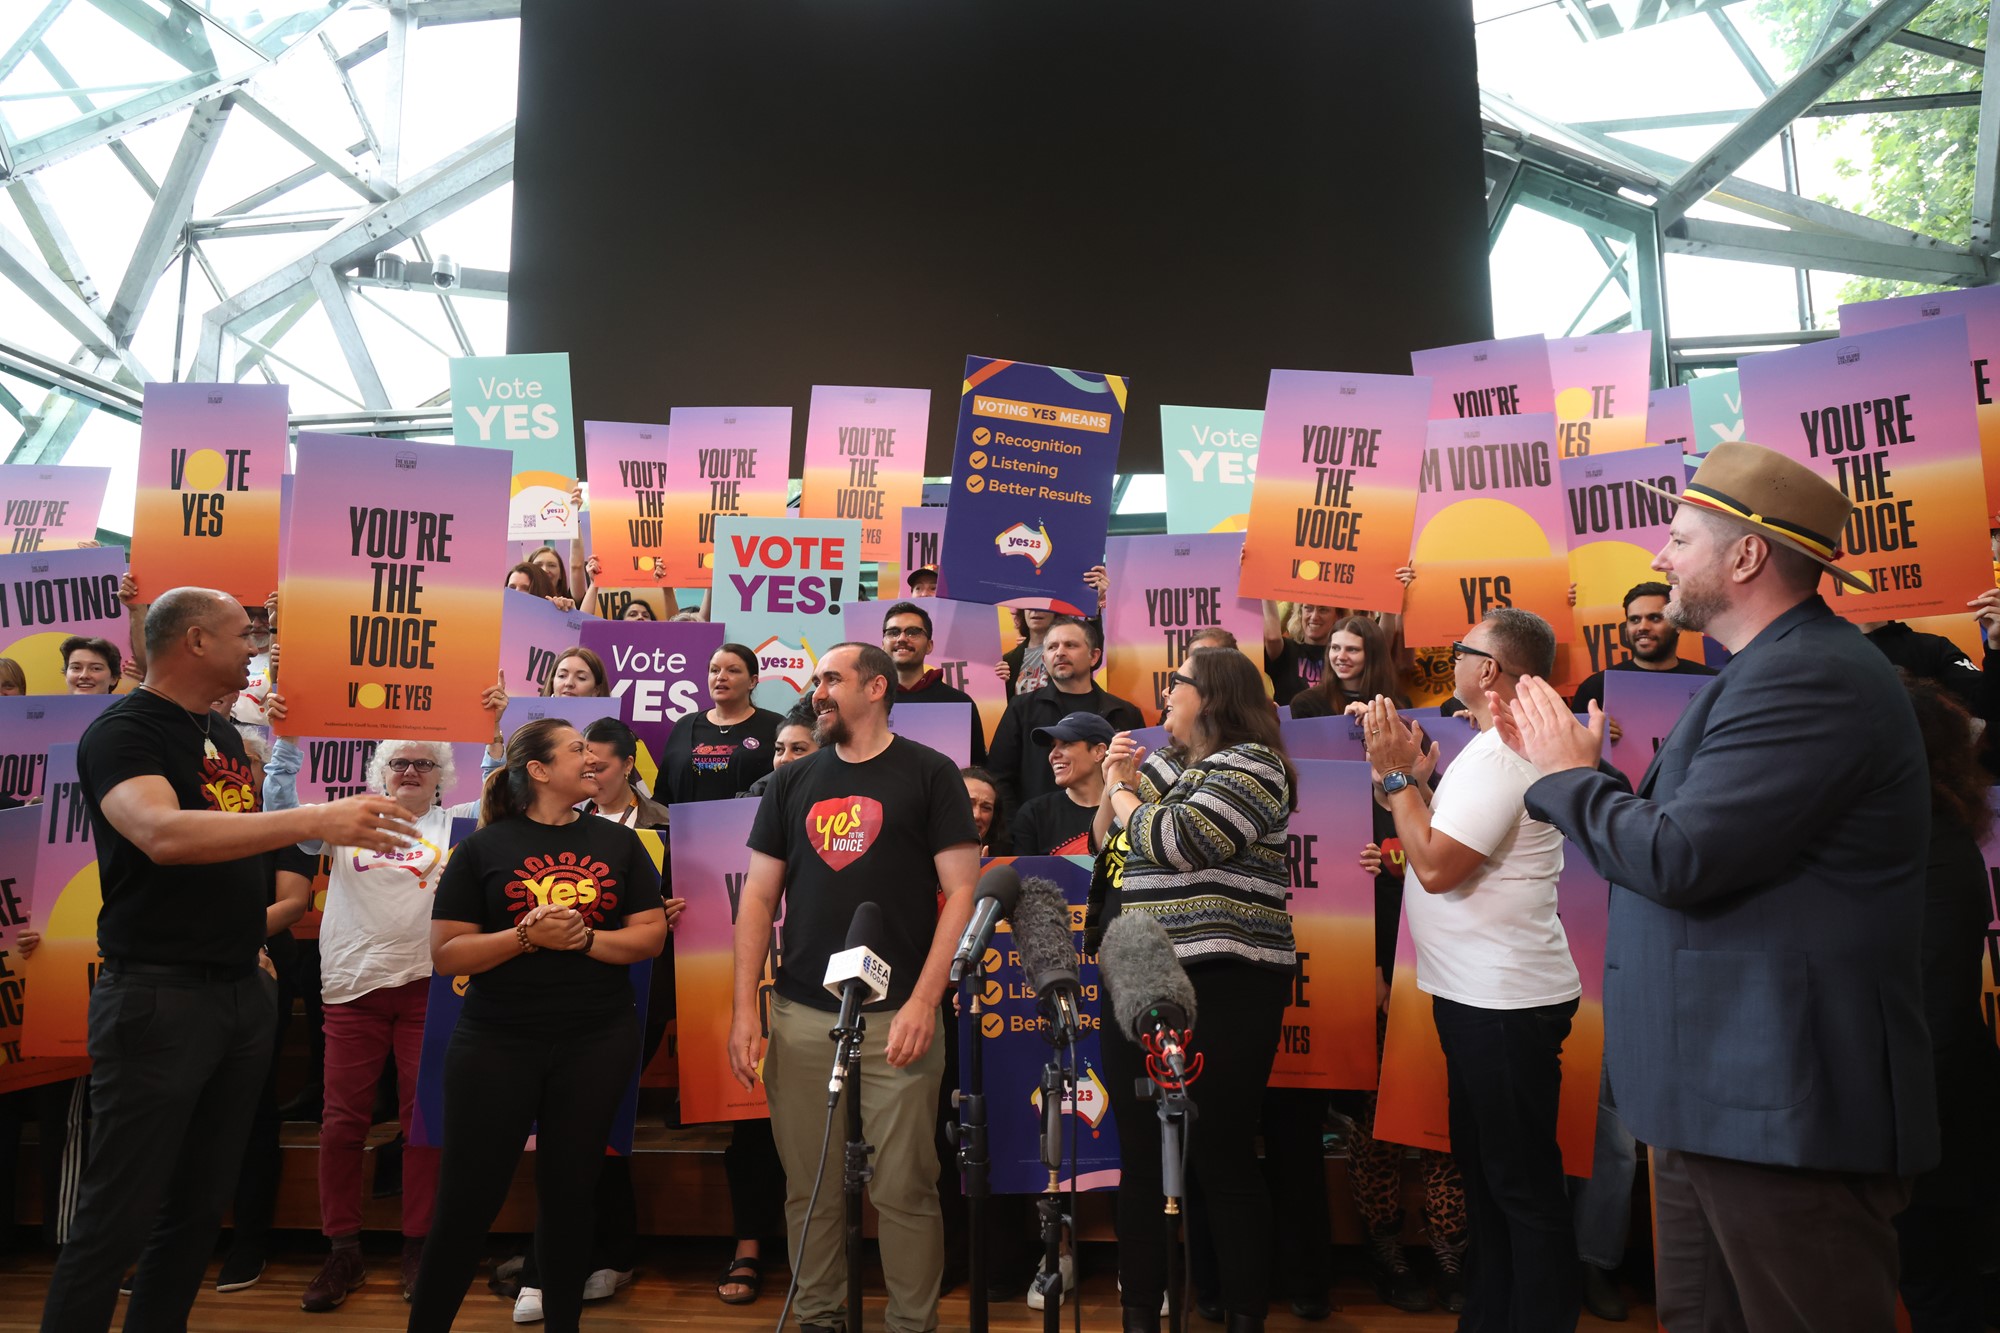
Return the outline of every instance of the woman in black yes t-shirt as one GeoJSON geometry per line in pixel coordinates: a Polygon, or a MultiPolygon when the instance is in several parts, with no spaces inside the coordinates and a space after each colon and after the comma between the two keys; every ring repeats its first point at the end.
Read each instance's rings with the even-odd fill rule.
{"type": "Polygon", "coordinates": [[[577,1330],[593,1232],[593,1192],[615,1113],[637,1067],[641,1039],[626,965],[658,956],[667,935],[657,873],[635,833],[611,821],[579,815],[575,807],[598,792],[583,738],[568,723],[543,718],[517,729],[507,747],[506,764],[486,781],[481,827],[454,850],[435,894],[431,953],[438,972],[468,976],[464,1007],[445,1059],[441,1174],[433,1223],[412,1301],[410,1333],[451,1328],[531,1128],[537,1135],[538,1255],[550,1333],[577,1330]]]}
{"type": "Polygon", "coordinates": [[[684,715],[675,724],[663,748],[660,767],[661,799],[668,803],[734,798],[770,772],[781,715],[750,702],[759,678],[757,654],[742,644],[724,643],[711,658],[708,677],[713,708],[684,715]]]}

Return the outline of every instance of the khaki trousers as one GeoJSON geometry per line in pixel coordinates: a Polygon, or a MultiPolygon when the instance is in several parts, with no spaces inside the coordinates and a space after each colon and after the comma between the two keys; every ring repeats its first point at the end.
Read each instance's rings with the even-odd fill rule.
{"type": "MultiPolygon", "coordinates": [[[[935,1136],[938,1095],[945,1064],[941,1020],[936,1018],[932,1042],[924,1057],[899,1070],[888,1066],[885,1051],[892,1013],[868,1014],[858,1072],[864,1137],[875,1150],[868,1194],[879,1215],[879,1245],[888,1297],[885,1324],[890,1333],[929,1333],[935,1329],[944,1257],[935,1136]]],[[[799,1287],[793,1310],[802,1323],[837,1327],[845,1324],[846,1270],[841,1176],[847,1098],[857,1091],[851,1080],[836,1111],[805,1253],[797,1251],[826,1125],[826,1086],[835,1048],[828,1036],[837,1016],[774,995],[764,1072],[773,1133],[785,1171],[788,1239],[799,1287]]]]}

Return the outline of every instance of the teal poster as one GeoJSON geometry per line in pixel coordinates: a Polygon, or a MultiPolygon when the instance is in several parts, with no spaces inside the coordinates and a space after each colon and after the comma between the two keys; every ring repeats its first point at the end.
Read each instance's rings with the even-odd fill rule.
{"type": "Polygon", "coordinates": [[[1162,405],[1161,412],[1162,464],[1165,477],[1167,532],[1179,535],[1246,530],[1264,415],[1262,410],[1162,405]]]}
{"type": "Polygon", "coordinates": [[[1686,452],[1705,456],[1718,442],[1743,440],[1743,403],[1737,370],[1731,369],[1690,379],[1687,385],[1694,434],[1691,447],[1686,452]]]}
{"type": "Polygon", "coordinates": [[[508,449],[514,458],[507,537],[511,541],[567,541],[576,535],[576,516],[569,499],[579,471],[574,429],[568,353],[540,353],[493,357],[455,358],[449,363],[454,444],[508,449]]]}

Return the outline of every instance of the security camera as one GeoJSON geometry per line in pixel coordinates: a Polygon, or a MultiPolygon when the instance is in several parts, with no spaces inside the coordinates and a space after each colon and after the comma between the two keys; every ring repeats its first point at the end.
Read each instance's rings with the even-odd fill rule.
{"type": "Polygon", "coordinates": [[[448,255],[439,254],[432,267],[432,280],[436,288],[441,291],[455,289],[460,283],[460,270],[456,262],[448,255]]]}

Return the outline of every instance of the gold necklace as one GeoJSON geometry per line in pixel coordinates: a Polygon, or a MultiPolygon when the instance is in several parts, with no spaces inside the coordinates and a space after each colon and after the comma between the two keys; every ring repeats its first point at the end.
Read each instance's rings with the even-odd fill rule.
{"type": "MultiPolygon", "coordinates": [[[[211,730],[214,713],[212,708],[204,715],[201,727],[204,757],[210,760],[217,760],[221,757],[211,738],[211,730]]],[[[156,688],[142,683],[139,688],[155,695],[173,704],[186,715],[190,725],[194,725],[193,713],[168,695],[156,688]]]]}

